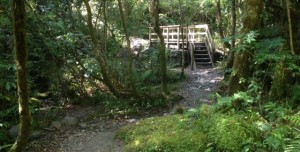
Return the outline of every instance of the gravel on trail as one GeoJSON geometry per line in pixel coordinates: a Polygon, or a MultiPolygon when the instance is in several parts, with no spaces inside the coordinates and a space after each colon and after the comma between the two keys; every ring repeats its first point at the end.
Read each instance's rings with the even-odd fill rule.
{"type": "MultiPolygon", "coordinates": [[[[68,112],[68,117],[73,117],[79,120],[78,124],[75,126],[63,126],[53,130],[49,129],[45,129],[43,136],[39,139],[31,142],[25,151],[32,152],[72,152],[118,152],[122,151],[122,142],[114,139],[115,133],[120,127],[130,123],[134,123],[139,120],[152,115],[138,118],[127,118],[122,120],[114,119],[101,119],[96,117],[91,120],[86,121],[85,117],[97,113],[96,107],[78,107],[68,112]]],[[[224,78],[219,68],[206,67],[198,67],[198,69],[192,71],[186,68],[185,73],[187,77],[187,82],[182,85],[178,92],[184,99],[176,104],[175,108],[179,106],[185,109],[196,108],[203,103],[209,103],[213,102],[209,99],[209,95],[217,89],[219,82],[224,78]]],[[[167,114],[171,113],[172,109],[169,109],[162,114],[167,114]]]]}

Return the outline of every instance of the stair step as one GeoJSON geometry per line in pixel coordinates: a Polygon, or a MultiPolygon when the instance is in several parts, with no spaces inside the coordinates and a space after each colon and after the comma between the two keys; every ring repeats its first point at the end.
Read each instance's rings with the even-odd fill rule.
{"type": "Polygon", "coordinates": [[[210,58],[195,58],[195,60],[210,60],[210,58]]]}
{"type": "Polygon", "coordinates": [[[204,53],[194,53],[194,56],[200,56],[198,55],[204,56],[208,56],[207,52],[202,52],[204,53]]]}
{"type": "Polygon", "coordinates": [[[208,52],[206,51],[196,51],[198,52],[194,52],[194,54],[208,54],[208,52]]]}
{"type": "Polygon", "coordinates": [[[203,42],[204,43],[199,42],[201,43],[194,43],[195,46],[205,46],[207,45],[203,42]]]}
{"type": "Polygon", "coordinates": [[[201,50],[196,50],[193,52],[209,52],[205,49],[201,50]]]}
{"type": "Polygon", "coordinates": [[[206,49],[205,45],[204,47],[195,47],[195,50],[206,50],[206,49]]]}
{"type": "Polygon", "coordinates": [[[194,58],[209,58],[209,55],[205,55],[199,54],[201,55],[195,55],[194,58]]]}
{"type": "Polygon", "coordinates": [[[203,53],[194,53],[194,56],[197,56],[195,55],[200,56],[198,55],[205,56],[203,55],[207,56],[210,55],[206,52],[201,52],[203,53]]]}
{"type": "Polygon", "coordinates": [[[212,62],[209,60],[195,60],[195,62],[212,62]]]}
{"type": "Polygon", "coordinates": [[[205,56],[210,55],[206,52],[200,52],[198,53],[194,53],[194,56],[200,56],[198,55],[205,56]]]}
{"type": "Polygon", "coordinates": [[[196,62],[196,65],[211,65],[213,63],[209,62],[196,62]]]}

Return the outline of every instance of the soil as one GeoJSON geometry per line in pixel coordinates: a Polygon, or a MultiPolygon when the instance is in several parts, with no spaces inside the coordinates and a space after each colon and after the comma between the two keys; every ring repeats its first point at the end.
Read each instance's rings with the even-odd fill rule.
{"type": "MultiPolygon", "coordinates": [[[[154,116],[150,112],[142,116],[138,116],[127,117],[120,119],[117,118],[113,119],[109,119],[97,116],[99,107],[74,107],[70,106],[67,115],[79,119],[79,124],[75,126],[63,126],[60,128],[53,129],[45,128],[43,135],[40,139],[31,142],[25,151],[32,152],[41,151],[54,152],[117,152],[122,151],[122,142],[114,139],[115,134],[117,129],[127,124],[133,123],[144,118],[154,116]]],[[[195,108],[204,103],[213,103],[209,95],[217,89],[219,83],[223,78],[223,76],[218,68],[206,67],[198,67],[198,69],[192,71],[187,68],[185,71],[187,78],[187,82],[182,85],[178,92],[184,99],[171,108],[160,111],[158,115],[164,115],[171,114],[174,109],[179,107],[184,109],[195,108]]]]}

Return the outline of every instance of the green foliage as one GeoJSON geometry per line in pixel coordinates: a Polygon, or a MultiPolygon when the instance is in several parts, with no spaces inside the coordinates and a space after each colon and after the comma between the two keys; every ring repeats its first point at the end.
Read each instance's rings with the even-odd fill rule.
{"type": "Polygon", "coordinates": [[[262,134],[268,130],[261,131],[256,123],[262,121],[261,117],[256,115],[248,116],[245,114],[237,115],[239,114],[224,114],[217,112],[213,106],[204,105],[199,109],[190,110],[186,115],[178,115],[159,117],[147,119],[121,128],[117,133],[116,137],[125,140],[125,151],[204,151],[250,151],[254,150],[260,146],[259,148],[265,149],[267,148],[259,144],[263,142],[261,136],[262,134]]]}
{"type": "Polygon", "coordinates": [[[293,115],[285,115],[285,119],[291,122],[293,126],[300,127],[300,111],[295,114],[293,115]]]}
{"type": "Polygon", "coordinates": [[[204,142],[206,138],[206,135],[198,131],[197,126],[196,128],[197,123],[192,121],[185,117],[181,115],[174,115],[171,116],[152,118],[141,121],[134,125],[126,126],[119,130],[116,137],[119,138],[125,139],[126,141],[125,151],[170,151],[198,151],[204,148],[205,144],[204,142]],[[187,128],[192,129],[188,132],[185,132],[187,128]]]}
{"type": "Polygon", "coordinates": [[[298,105],[296,104],[299,103],[300,95],[300,85],[296,85],[292,88],[292,92],[291,90],[292,94],[292,96],[290,102],[289,102],[291,107],[295,107],[295,109],[298,105]]]}
{"type": "Polygon", "coordinates": [[[268,121],[258,113],[249,111],[236,113],[226,113],[218,112],[217,106],[203,105],[198,109],[190,109],[186,114],[151,118],[121,128],[118,132],[116,137],[125,140],[125,151],[282,151],[285,149],[296,149],[299,144],[299,140],[298,136],[294,136],[290,126],[278,121],[275,126],[273,121],[268,121]],[[288,137],[294,137],[292,139],[288,137]]]}
{"type": "Polygon", "coordinates": [[[209,136],[213,142],[216,146],[216,149],[220,150],[233,151],[239,151],[242,149],[244,149],[245,145],[252,144],[254,139],[253,135],[251,135],[255,132],[249,132],[253,130],[252,129],[246,128],[244,123],[245,123],[243,119],[239,116],[228,116],[221,115],[217,116],[214,116],[213,124],[209,130],[209,136]]]}
{"type": "MultiPolygon", "coordinates": [[[[300,135],[298,134],[294,139],[288,139],[287,141],[288,143],[284,150],[286,152],[296,152],[300,151],[300,135]]],[[[299,131],[297,132],[299,133],[299,131]]]]}
{"type": "Polygon", "coordinates": [[[249,106],[255,102],[253,97],[251,96],[246,92],[240,92],[236,93],[232,96],[223,97],[218,94],[215,95],[217,100],[217,103],[216,108],[222,110],[222,111],[231,110],[235,110],[244,109],[244,108],[249,106]]]}
{"type": "Polygon", "coordinates": [[[249,33],[237,35],[233,37],[229,37],[223,40],[224,42],[228,42],[234,38],[239,42],[233,49],[232,47],[232,51],[240,52],[241,51],[248,51],[254,48],[257,41],[257,37],[259,36],[259,32],[257,31],[250,31],[249,33]]]}
{"type": "Polygon", "coordinates": [[[285,115],[286,117],[290,112],[291,114],[291,109],[287,108],[283,105],[277,104],[274,102],[269,102],[264,105],[264,111],[266,111],[265,117],[270,121],[272,122],[277,121],[281,121],[285,119],[285,115]]]}
{"type": "Polygon", "coordinates": [[[16,103],[15,105],[2,111],[0,111],[0,118],[2,121],[11,122],[9,123],[14,123],[18,121],[18,106],[16,103]]]}
{"type": "Polygon", "coordinates": [[[285,146],[285,140],[288,136],[290,134],[291,130],[288,126],[279,126],[268,132],[268,133],[264,141],[264,145],[265,144],[270,148],[267,148],[271,151],[283,151],[285,146]]]}
{"type": "Polygon", "coordinates": [[[7,130],[6,132],[7,128],[8,130],[9,124],[5,122],[3,122],[1,120],[0,125],[0,152],[1,150],[1,149],[5,149],[7,143],[8,145],[11,141],[11,140],[7,134],[7,130]]]}
{"type": "MultiPolygon", "coordinates": [[[[156,84],[160,83],[161,79],[159,64],[159,52],[157,49],[153,48],[150,48],[143,51],[140,58],[138,58],[135,60],[136,68],[135,77],[138,82],[143,86],[149,86],[149,84],[156,84]]],[[[170,83],[178,82],[179,81],[183,79],[180,76],[180,72],[169,70],[167,72],[167,81],[170,83]]],[[[168,59],[170,55],[170,50],[167,50],[166,52],[167,54],[168,59]]]]}

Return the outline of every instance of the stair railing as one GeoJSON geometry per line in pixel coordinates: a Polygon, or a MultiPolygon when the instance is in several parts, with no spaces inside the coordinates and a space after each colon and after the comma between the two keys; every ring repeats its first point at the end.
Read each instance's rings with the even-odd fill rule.
{"type": "Polygon", "coordinates": [[[205,44],[207,48],[210,60],[212,64],[213,67],[214,65],[214,56],[213,58],[214,53],[214,49],[215,49],[213,40],[211,35],[207,24],[203,24],[205,25],[196,25],[195,28],[201,29],[205,29],[203,30],[205,31],[200,33],[201,37],[205,38],[204,39],[205,44]]]}
{"type": "Polygon", "coordinates": [[[208,25],[206,25],[206,30],[205,28],[206,32],[206,39],[208,44],[209,50],[209,56],[213,66],[214,66],[214,62],[213,64],[214,60],[214,56],[215,48],[214,44],[210,31],[208,27],[208,25]]]}
{"type": "MultiPolygon", "coordinates": [[[[185,42],[180,42],[183,40],[179,37],[184,37],[185,35],[187,43],[189,43],[189,47],[193,48],[195,51],[195,47],[194,43],[204,41],[208,51],[209,57],[213,66],[215,47],[209,28],[207,24],[202,24],[204,25],[199,25],[185,26],[183,27],[185,31],[183,36],[182,34],[181,36],[180,30],[180,26],[178,25],[162,26],[160,27],[162,30],[166,45],[167,48],[172,48],[179,49],[180,44],[185,42]]],[[[156,43],[160,42],[156,33],[152,33],[153,28],[151,26],[149,29],[149,46],[151,46],[151,42],[156,43]]],[[[192,60],[193,63],[196,60],[192,60]]],[[[181,45],[184,46],[183,44],[181,45]]]]}

